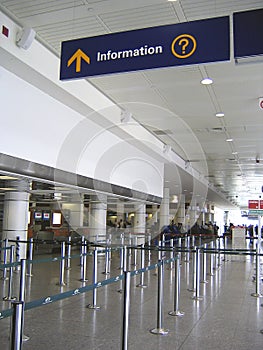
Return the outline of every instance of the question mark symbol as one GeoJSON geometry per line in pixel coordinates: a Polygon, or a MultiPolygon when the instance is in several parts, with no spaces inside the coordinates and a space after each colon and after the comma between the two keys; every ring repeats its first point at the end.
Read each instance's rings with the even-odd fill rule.
{"type": "Polygon", "coordinates": [[[189,44],[189,40],[185,38],[182,38],[179,42],[179,46],[183,47],[182,48],[182,54],[185,54],[186,53],[186,49],[189,44]]]}

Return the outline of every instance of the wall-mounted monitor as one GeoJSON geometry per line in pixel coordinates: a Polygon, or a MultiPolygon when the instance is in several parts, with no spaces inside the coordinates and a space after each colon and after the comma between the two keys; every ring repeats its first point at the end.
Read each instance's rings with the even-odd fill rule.
{"type": "Polygon", "coordinates": [[[52,219],[52,225],[61,225],[62,223],[62,214],[58,212],[53,212],[52,219]]]}
{"type": "Polygon", "coordinates": [[[35,211],[34,214],[34,219],[37,220],[42,220],[42,211],[35,211]]]}
{"type": "Polygon", "coordinates": [[[43,215],[43,220],[50,220],[50,213],[48,212],[44,212],[43,215]]]}

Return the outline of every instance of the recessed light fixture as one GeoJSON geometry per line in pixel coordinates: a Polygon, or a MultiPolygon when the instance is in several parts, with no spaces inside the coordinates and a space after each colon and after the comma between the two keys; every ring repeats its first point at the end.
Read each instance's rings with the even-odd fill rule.
{"type": "Polygon", "coordinates": [[[227,139],[226,138],[226,142],[232,142],[234,140],[231,138],[227,139]]]}
{"type": "Polygon", "coordinates": [[[205,79],[201,80],[201,84],[205,85],[209,85],[213,83],[213,80],[212,79],[207,77],[208,78],[203,78],[205,79]]]}
{"type": "MultiPolygon", "coordinates": [[[[237,155],[239,153],[235,151],[236,152],[232,152],[232,155],[237,155]]],[[[241,175],[240,174],[240,176],[241,176],[241,175]]]]}
{"type": "Polygon", "coordinates": [[[222,112],[218,112],[217,114],[216,112],[216,117],[221,118],[222,116],[223,118],[225,114],[222,112]]]}

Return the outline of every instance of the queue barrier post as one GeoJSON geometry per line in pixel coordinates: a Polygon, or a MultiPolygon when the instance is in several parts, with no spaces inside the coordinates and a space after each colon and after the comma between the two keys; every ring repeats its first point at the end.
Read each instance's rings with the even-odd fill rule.
{"type": "Polygon", "coordinates": [[[179,312],[180,294],[180,257],[178,253],[177,258],[175,264],[175,268],[174,287],[174,310],[169,312],[168,314],[171,316],[178,316],[180,317],[184,315],[184,312],[180,311],[179,312]]]}
{"type": "MultiPolygon", "coordinates": [[[[8,295],[4,297],[3,296],[3,301],[11,301],[16,299],[16,297],[14,296],[12,296],[12,292],[13,276],[13,266],[10,266],[9,268],[9,272],[8,289],[8,295]]],[[[16,246],[12,245],[10,247],[10,264],[12,264],[14,259],[14,251],[15,247],[16,246]]]]}
{"type": "Polygon", "coordinates": [[[256,279],[255,277],[256,288],[255,293],[252,293],[251,296],[256,297],[262,297],[262,294],[260,292],[260,270],[259,272],[260,266],[260,246],[258,243],[256,251],[256,279]]]}
{"type": "MultiPolygon", "coordinates": [[[[93,283],[94,285],[97,284],[98,266],[98,251],[96,246],[95,249],[93,253],[93,283]]],[[[97,305],[97,290],[96,286],[93,290],[93,304],[89,304],[88,303],[87,308],[91,309],[96,310],[100,309],[100,306],[97,305]]]]}
{"type": "Polygon", "coordinates": [[[195,281],[195,295],[191,298],[194,300],[203,300],[203,298],[204,297],[200,296],[200,248],[198,247],[196,247],[196,253],[195,258],[196,262],[195,281]]]}
{"type": "Polygon", "coordinates": [[[72,237],[70,236],[68,237],[67,252],[66,266],[66,270],[70,270],[71,268],[71,250],[72,246],[71,245],[72,241],[72,237]]]}
{"type": "Polygon", "coordinates": [[[207,254],[206,252],[207,246],[206,242],[204,245],[204,249],[202,251],[202,278],[201,283],[208,283],[208,280],[206,279],[207,273],[207,254]]]}
{"type": "MultiPolygon", "coordinates": [[[[25,300],[25,292],[26,274],[26,259],[21,259],[20,279],[19,297],[19,301],[24,303],[23,304],[24,306],[25,300]]],[[[23,308],[22,326],[22,341],[28,341],[30,338],[27,336],[23,334],[24,322],[24,310],[23,308]]]]}
{"type": "Polygon", "coordinates": [[[187,289],[190,292],[195,292],[196,290],[196,267],[197,269],[196,262],[196,248],[195,246],[192,252],[193,257],[192,260],[192,285],[191,287],[187,289]]]}
{"type": "Polygon", "coordinates": [[[124,271],[124,292],[123,311],[123,317],[122,336],[122,350],[127,350],[128,348],[128,337],[129,323],[130,303],[130,299],[131,279],[131,272],[127,271],[124,271]]]}
{"type": "Polygon", "coordinates": [[[157,308],[157,327],[153,329],[150,330],[150,333],[157,335],[167,335],[169,332],[169,330],[163,328],[163,290],[164,270],[164,262],[163,260],[159,260],[160,264],[158,266],[158,289],[157,308]]]}
{"type": "MultiPolygon", "coordinates": [[[[145,247],[143,243],[141,246],[141,269],[144,269],[145,265],[145,252],[144,247],[145,247]]],[[[144,284],[144,272],[141,272],[140,277],[140,283],[136,286],[142,288],[147,288],[147,285],[144,284]]]]}
{"type": "Polygon", "coordinates": [[[137,247],[136,249],[137,245],[137,236],[134,236],[134,245],[135,247],[133,252],[134,254],[133,259],[134,257],[133,261],[133,265],[136,266],[137,266],[137,247]]]}
{"type": "MultiPolygon", "coordinates": [[[[214,254],[212,252],[208,255],[210,256],[209,265],[209,274],[210,276],[214,276],[214,254]]],[[[210,247],[212,251],[214,248],[214,243],[213,240],[210,244],[210,247]]]]}
{"type": "Polygon", "coordinates": [[[10,350],[20,350],[22,349],[23,331],[23,327],[24,307],[24,302],[22,301],[13,301],[12,303],[13,313],[11,322],[10,343],[10,350]]]}
{"type": "MultiPolygon", "coordinates": [[[[20,261],[20,238],[18,235],[16,238],[16,262],[19,263],[20,261]]],[[[15,267],[15,272],[18,272],[20,268],[20,266],[18,263],[15,267]]]]}
{"type": "MultiPolygon", "coordinates": [[[[33,259],[33,238],[30,238],[29,241],[29,260],[32,261],[33,259]]],[[[30,262],[28,262],[27,275],[28,277],[32,277],[33,276],[32,271],[32,263],[30,262]]]]}
{"type": "Polygon", "coordinates": [[[81,272],[81,276],[80,281],[82,282],[86,282],[89,280],[86,278],[87,264],[87,242],[85,241],[83,242],[82,253],[82,259],[81,272]]]}
{"type": "Polygon", "coordinates": [[[65,242],[61,242],[61,253],[60,270],[60,278],[58,283],[56,284],[60,286],[64,286],[67,284],[64,282],[65,266],[65,242]]]}
{"type": "MultiPolygon", "coordinates": [[[[4,241],[4,247],[3,260],[3,264],[6,265],[7,261],[7,253],[8,245],[8,241],[7,237],[4,241]]],[[[3,272],[2,280],[6,280],[8,279],[7,274],[7,269],[8,268],[4,267],[3,272]]]]}

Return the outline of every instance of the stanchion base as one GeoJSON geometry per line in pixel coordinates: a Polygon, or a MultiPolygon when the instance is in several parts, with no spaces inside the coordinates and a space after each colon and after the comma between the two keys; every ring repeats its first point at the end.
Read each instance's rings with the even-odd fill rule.
{"type": "Polygon", "coordinates": [[[97,310],[100,309],[100,306],[92,305],[93,304],[88,304],[87,307],[89,309],[97,310]]]}
{"type": "Polygon", "coordinates": [[[193,295],[192,300],[201,301],[203,300],[203,297],[201,296],[194,296],[193,295]]]}
{"type": "Polygon", "coordinates": [[[71,267],[67,267],[64,269],[68,270],[71,270],[71,267]]]}
{"type": "Polygon", "coordinates": [[[27,277],[33,277],[33,274],[26,274],[27,277]]]}
{"type": "Polygon", "coordinates": [[[180,317],[184,316],[185,313],[178,310],[176,311],[172,311],[168,313],[170,316],[176,316],[180,317]]]}
{"type": "Polygon", "coordinates": [[[204,280],[199,283],[202,283],[207,284],[208,282],[208,280],[204,280]]]}
{"type": "Polygon", "coordinates": [[[263,297],[263,295],[259,293],[251,293],[251,296],[256,297],[263,297]]]}
{"type": "Polygon", "coordinates": [[[214,276],[216,274],[212,273],[207,274],[210,276],[214,276]]]}
{"type": "Polygon", "coordinates": [[[79,279],[80,282],[88,282],[88,279],[79,279]]]}
{"type": "Polygon", "coordinates": [[[16,297],[14,296],[10,297],[6,296],[5,298],[4,296],[2,300],[5,301],[12,301],[16,300],[16,297]]]}
{"type": "Polygon", "coordinates": [[[187,291],[192,292],[194,292],[197,291],[193,288],[188,288],[187,291]]]}
{"type": "Polygon", "coordinates": [[[106,275],[111,273],[109,272],[104,271],[104,272],[101,273],[104,274],[106,275]]]}
{"type": "Polygon", "coordinates": [[[0,279],[4,281],[9,280],[9,277],[3,277],[0,279]]]}
{"type": "Polygon", "coordinates": [[[23,334],[22,337],[22,341],[25,342],[29,340],[31,338],[23,334]]]}
{"type": "Polygon", "coordinates": [[[150,333],[157,335],[167,335],[169,332],[169,330],[161,328],[155,328],[151,330],[150,329],[150,333]]]}
{"type": "Polygon", "coordinates": [[[136,287],[143,288],[147,288],[148,286],[147,285],[139,284],[137,285],[136,286],[136,287]]]}
{"type": "Polygon", "coordinates": [[[124,290],[120,289],[116,292],[121,293],[123,293],[123,291],[124,290]]]}

